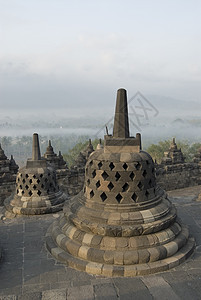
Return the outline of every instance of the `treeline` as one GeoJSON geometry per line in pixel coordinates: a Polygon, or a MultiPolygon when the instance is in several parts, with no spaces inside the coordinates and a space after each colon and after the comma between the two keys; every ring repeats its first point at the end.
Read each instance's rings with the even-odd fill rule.
{"type": "MultiPolygon", "coordinates": [[[[146,150],[152,157],[155,160],[159,163],[160,163],[165,151],[168,151],[169,148],[172,141],[173,140],[166,140],[158,142],[158,144],[151,144],[146,150]]],[[[194,156],[198,151],[198,150],[201,146],[201,143],[195,143],[191,144],[187,141],[176,141],[176,142],[178,149],[182,148],[181,149],[185,158],[185,161],[188,162],[192,161],[192,160],[194,156]]]]}
{"type": "MultiPolygon", "coordinates": [[[[28,136],[18,136],[14,137],[4,136],[5,137],[0,137],[0,142],[4,151],[8,158],[10,158],[11,153],[13,155],[16,161],[20,166],[20,167],[24,165],[27,159],[31,157],[32,153],[32,137],[28,136]]],[[[52,135],[54,136],[39,136],[41,153],[42,156],[45,152],[48,145],[48,140],[51,140],[53,148],[54,148],[54,152],[58,154],[59,150],[63,153],[68,153],[70,149],[71,149],[76,145],[80,143],[84,143],[90,138],[87,136],[79,136],[75,135],[65,136],[58,136],[52,135]]]]}
{"type": "MultiPolygon", "coordinates": [[[[163,140],[165,141],[160,141],[156,144],[152,144],[145,148],[143,149],[146,151],[152,156],[153,160],[155,160],[159,163],[160,163],[163,156],[164,156],[164,152],[169,150],[172,140],[163,140]]],[[[185,161],[188,162],[192,161],[193,157],[197,153],[199,148],[201,147],[201,143],[195,143],[191,144],[187,141],[176,141],[178,149],[182,148],[181,149],[185,157],[185,161]]],[[[75,163],[76,159],[81,151],[83,151],[86,147],[88,143],[88,141],[87,141],[83,143],[81,142],[77,144],[65,154],[63,155],[65,159],[70,166],[75,163]]],[[[92,142],[95,150],[99,140],[97,139],[93,141],[92,142]]]]}
{"type": "MultiPolygon", "coordinates": [[[[72,166],[75,162],[80,152],[84,150],[87,146],[89,140],[89,136],[83,135],[79,136],[75,135],[65,136],[39,136],[40,142],[41,152],[42,156],[45,152],[48,145],[48,140],[51,140],[53,148],[55,153],[62,152],[64,158],[69,166],[72,166]]],[[[12,154],[20,167],[24,165],[27,159],[27,158],[31,157],[32,151],[32,137],[28,136],[16,137],[0,137],[0,142],[5,153],[8,157],[12,154]]],[[[168,151],[172,140],[163,140],[165,141],[160,141],[156,144],[150,144],[147,140],[147,144],[145,140],[143,145],[147,145],[143,149],[148,152],[152,157],[155,160],[160,163],[165,151],[168,151]]],[[[201,143],[190,143],[187,141],[176,141],[178,148],[182,148],[181,149],[185,157],[186,162],[190,162],[201,146],[201,143]]],[[[96,139],[91,142],[95,150],[97,145],[100,141],[96,139]]]]}

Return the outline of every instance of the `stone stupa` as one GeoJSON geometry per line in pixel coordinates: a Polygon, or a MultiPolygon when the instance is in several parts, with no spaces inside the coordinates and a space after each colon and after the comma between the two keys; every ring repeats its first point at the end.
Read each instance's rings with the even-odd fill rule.
{"type": "Polygon", "coordinates": [[[51,144],[51,142],[49,139],[48,146],[44,155],[44,157],[51,166],[57,170],[64,169],[68,169],[68,168],[65,161],[64,161],[63,157],[61,153],[61,151],[59,151],[59,155],[58,155],[55,153],[53,148],[51,144]]]}
{"type": "Polygon", "coordinates": [[[0,206],[2,206],[6,198],[11,195],[15,188],[16,175],[19,168],[14,159],[12,155],[10,161],[5,154],[0,143],[0,206]]]}
{"type": "Polygon", "coordinates": [[[64,208],[64,215],[50,226],[46,238],[47,249],[55,258],[73,268],[93,274],[111,277],[120,276],[130,277],[164,271],[177,266],[181,263],[192,253],[195,243],[194,239],[189,236],[188,228],[177,219],[176,209],[168,199],[166,192],[156,185],[154,163],[150,155],[146,152],[141,150],[141,137],[139,133],[134,137],[130,137],[129,128],[126,90],[120,89],[117,94],[117,99],[113,135],[105,135],[104,148],[100,147],[90,155],[86,165],[84,190],[72,198],[71,203],[64,208]]]}
{"type": "Polygon", "coordinates": [[[6,210],[14,214],[21,214],[30,215],[50,213],[58,211],[62,209],[66,198],[66,195],[61,192],[57,183],[55,170],[49,165],[46,160],[41,158],[39,142],[38,134],[34,133],[33,136],[32,155],[32,159],[28,159],[26,166],[19,170],[16,180],[16,190],[15,195],[8,198],[4,203],[6,210]]]}
{"type": "Polygon", "coordinates": [[[180,164],[185,162],[183,154],[180,148],[179,150],[175,141],[175,139],[174,137],[171,143],[170,147],[168,151],[164,152],[164,156],[161,163],[164,164],[168,165],[175,164],[180,164]]]}
{"type": "Polygon", "coordinates": [[[68,167],[62,156],[61,151],[59,151],[59,155],[58,155],[55,153],[53,148],[51,144],[51,141],[49,140],[47,149],[46,150],[43,157],[47,160],[48,164],[55,169],[58,182],[58,183],[64,178],[68,175],[68,167]]]}

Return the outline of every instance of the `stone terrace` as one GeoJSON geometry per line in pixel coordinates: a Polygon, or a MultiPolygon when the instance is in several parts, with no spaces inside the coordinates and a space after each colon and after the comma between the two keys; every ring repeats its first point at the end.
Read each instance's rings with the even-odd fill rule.
{"type": "Polygon", "coordinates": [[[28,217],[26,216],[0,221],[0,244],[3,249],[3,256],[0,265],[0,299],[8,300],[13,299],[19,300],[26,299],[44,300],[83,299],[147,299],[201,299],[201,289],[201,202],[195,201],[201,189],[201,186],[194,187],[168,192],[171,201],[176,205],[179,215],[185,223],[189,225],[190,233],[196,238],[196,249],[193,255],[185,262],[179,266],[169,271],[152,275],[130,278],[105,278],[86,274],[67,267],[55,261],[48,253],[45,248],[45,235],[48,228],[55,218],[58,218],[61,212],[53,215],[35,216],[28,217]]]}

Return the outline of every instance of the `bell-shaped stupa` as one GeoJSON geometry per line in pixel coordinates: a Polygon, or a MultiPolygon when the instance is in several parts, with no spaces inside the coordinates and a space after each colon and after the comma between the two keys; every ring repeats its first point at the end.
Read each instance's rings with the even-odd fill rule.
{"type": "Polygon", "coordinates": [[[26,166],[19,170],[16,180],[16,190],[15,195],[8,198],[5,202],[5,208],[10,212],[16,214],[23,214],[30,215],[50,213],[58,211],[62,209],[66,198],[66,195],[61,192],[57,183],[55,170],[49,165],[46,160],[41,158],[39,142],[38,134],[34,133],[33,136],[32,155],[32,159],[28,159],[26,166]]]}
{"type": "Polygon", "coordinates": [[[60,219],[55,221],[48,230],[46,244],[49,251],[55,258],[73,268],[93,274],[107,276],[132,276],[148,274],[167,270],[180,264],[191,254],[194,248],[194,239],[189,236],[188,228],[177,219],[176,209],[168,199],[166,192],[156,185],[154,163],[150,155],[146,152],[141,150],[141,137],[139,133],[134,137],[130,137],[129,130],[127,99],[126,90],[120,89],[117,94],[117,99],[113,135],[105,135],[104,148],[100,147],[90,155],[86,165],[84,190],[74,197],[69,205],[64,208],[64,214],[60,219]]]}

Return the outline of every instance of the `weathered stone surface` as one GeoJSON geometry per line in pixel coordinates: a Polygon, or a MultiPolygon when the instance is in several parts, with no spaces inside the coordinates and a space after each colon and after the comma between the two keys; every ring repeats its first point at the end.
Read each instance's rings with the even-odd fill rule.
{"type": "Polygon", "coordinates": [[[55,212],[62,209],[64,202],[67,198],[66,195],[61,192],[57,183],[55,170],[48,165],[46,159],[41,159],[38,135],[34,133],[33,138],[33,148],[32,159],[28,159],[26,167],[20,169],[17,175],[16,180],[16,191],[14,196],[10,196],[4,203],[6,209],[10,212],[14,214],[25,214],[29,215],[50,213],[55,212]]]}
{"type": "MultiPolygon", "coordinates": [[[[62,261],[73,267],[95,275],[122,276],[132,276],[149,274],[167,270],[172,267],[183,262],[194,249],[194,240],[189,237],[188,229],[177,220],[177,214],[175,208],[168,199],[166,192],[156,185],[155,170],[153,161],[149,154],[141,150],[141,139],[139,133],[135,138],[129,137],[129,130],[127,122],[128,117],[125,91],[118,91],[114,136],[105,136],[104,148],[100,148],[90,155],[86,164],[85,173],[85,182],[83,191],[73,198],[70,205],[65,208],[66,225],[60,226],[60,222],[55,222],[48,232],[47,249],[58,259],[62,256],[62,261]],[[61,243],[66,239],[66,249],[61,243]],[[124,121],[121,129],[120,116],[124,121]]],[[[174,153],[178,150],[173,142],[174,153]]]]}
{"type": "Polygon", "coordinates": [[[4,202],[4,200],[12,194],[13,191],[14,193],[15,187],[16,175],[19,167],[18,166],[13,158],[12,154],[10,161],[5,154],[0,143],[0,206],[2,206],[4,202]]]}

